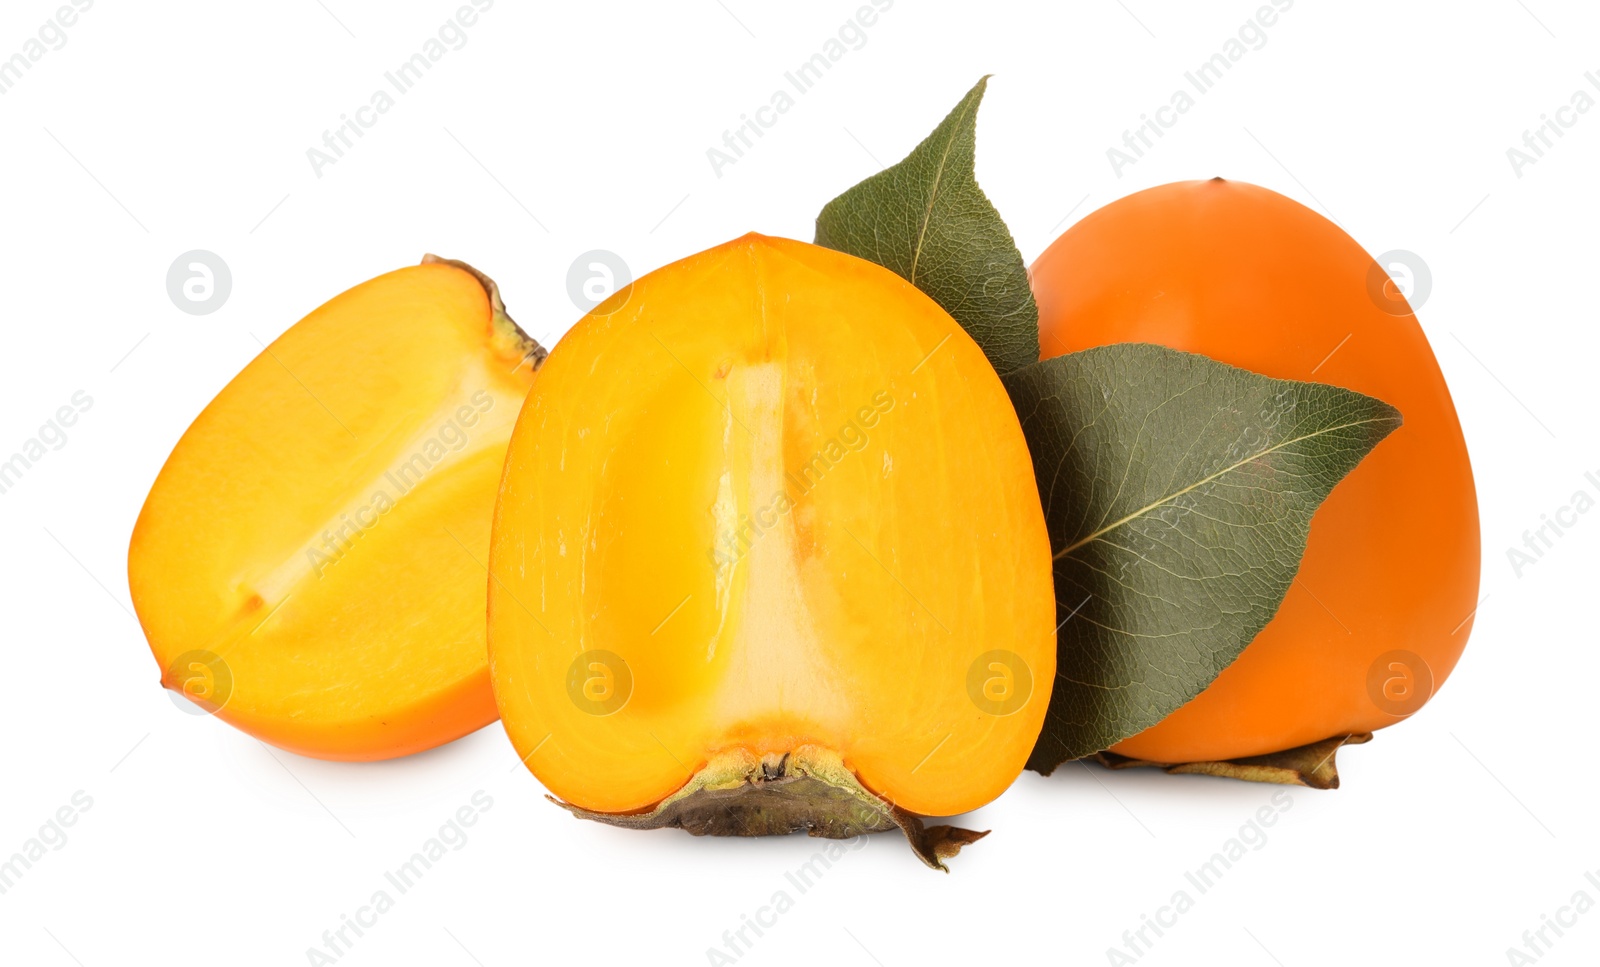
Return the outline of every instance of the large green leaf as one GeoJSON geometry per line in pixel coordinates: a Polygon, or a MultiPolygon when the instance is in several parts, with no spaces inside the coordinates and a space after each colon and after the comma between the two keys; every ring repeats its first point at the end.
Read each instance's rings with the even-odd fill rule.
{"type": "Polygon", "coordinates": [[[1146,344],[1118,344],[1046,360],[1004,378],[1030,445],[1055,557],[1058,610],[1058,667],[1045,727],[1028,766],[1046,774],[1064,761],[1094,753],[1156,723],[1209,685],[1276,613],[1299,567],[1313,513],[1335,485],[1402,420],[1393,406],[1352,391],[1320,384],[1271,379],[1200,356],[1146,344]]]}
{"type": "Polygon", "coordinates": [[[986,88],[987,76],[972,89],[938,127],[901,162],[869,178],[828,203],[817,218],[815,243],[863,258],[893,270],[934,299],[965,328],[1001,374],[1030,365],[1039,358],[1038,315],[1024,263],[1003,220],[977,184],[974,172],[977,111],[986,88]]]}

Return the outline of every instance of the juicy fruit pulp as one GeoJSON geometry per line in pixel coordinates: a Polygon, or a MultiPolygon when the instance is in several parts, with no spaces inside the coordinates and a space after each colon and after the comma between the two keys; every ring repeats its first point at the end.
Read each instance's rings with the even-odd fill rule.
{"type": "Polygon", "coordinates": [[[1018,776],[1040,728],[1054,673],[1054,610],[1049,547],[1025,441],[998,377],[957,323],[926,296],[884,268],[806,243],[749,235],[650,273],[582,319],[551,355],[521,413],[508,454],[492,540],[489,639],[496,698],[518,753],[548,789],[581,809],[610,813],[649,810],[708,769],[743,761],[780,775],[792,760],[821,775],[834,755],[873,793],[911,812],[948,816],[989,802],[1018,776]]]}
{"type": "Polygon", "coordinates": [[[1316,514],[1298,576],[1275,617],[1210,687],[1155,726],[1114,746],[1113,751],[1138,759],[1174,763],[1239,758],[1382,728],[1415,711],[1452,670],[1468,638],[1479,582],[1479,521],[1468,455],[1448,389],[1418,322],[1376,262],[1335,224],[1281,195],[1247,184],[1217,180],[1171,184],[1137,193],[1094,212],[1056,240],[1029,270],[1040,313],[1042,352],[1047,357],[1109,343],[1146,341],[1200,354],[1269,376],[1335,384],[1385,400],[1403,413],[1404,425],[1340,482],[1316,514]]]}
{"type": "Polygon", "coordinates": [[[541,351],[506,318],[491,284],[459,264],[434,260],[373,279],[336,297],[290,328],[229,383],[187,430],[158,476],[136,525],[128,559],[134,605],[168,687],[196,697],[230,724],[285,749],[321,758],[363,760],[403,755],[451,740],[495,720],[483,632],[489,524],[506,442],[541,351]]]}

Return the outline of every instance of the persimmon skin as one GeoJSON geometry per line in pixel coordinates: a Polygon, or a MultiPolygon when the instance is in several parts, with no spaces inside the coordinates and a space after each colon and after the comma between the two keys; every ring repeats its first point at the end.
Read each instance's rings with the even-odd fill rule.
{"type": "Polygon", "coordinates": [[[1407,702],[1405,715],[1384,710],[1369,688],[1369,669],[1387,652],[1407,650],[1425,661],[1435,692],[1457,663],[1470,633],[1479,587],[1480,539],[1476,494],[1466,446],[1446,383],[1415,316],[1391,287],[1387,309],[1369,291],[1376,263],[1358,243],[1326,218],[1270,189],[1219,179],[1168,184],[1130,195],[1090,214],[1050,245],[1029,270],[1040,313],[1042,355],[1046,358],[1110,343],[1149,342],[1200,354],[1273,377],[1331,383],[1382,399],[1400,409],[1405,423],[1338,485],[1313,518],[1308,546],[1295,582],[1272,621],[1207,689],[1154,726],[1111,747],[1129,757],[1167,763],[1229,759],[1278,751],[1340,735],[1377,730],[1414,713],[1420,704],[1407,702]]]}

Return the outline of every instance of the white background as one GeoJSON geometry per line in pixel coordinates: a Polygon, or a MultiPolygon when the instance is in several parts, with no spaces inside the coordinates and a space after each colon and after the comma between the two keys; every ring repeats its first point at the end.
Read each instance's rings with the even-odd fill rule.
{"type": "MultiPolygon", "coordinates": [[[[980,120],[979,176],[1030,260],[1067,225],[1127,192],[1174,180],[1222,175],[1268,186],[1333,216],[1370,251],[1410,250],[1431,268],[1434,289],[1419,314],[1453,390],[1476,468],[1484,527],[1484,600],[1465,659],[1438,698],[1412,720],[1340,755],[1341,791],[1297,790],[1266,844],[1235,866],[1140,961],[1151,964],[1494,964],[1581,889],[1600,902],[1595,806],[1596,559],[1600,513],[1590,513],[1519,579],[1505,553],[1597,476],[1595,258],[1600,109],[1585,115],[1519,178],[1505,153],[1600,71],[1600,9],[1556,0],[1401,3],[1300,0],[1146,158],[1116,177],[1105,153],[1246,22],[1257,1],[932,4],[902,0],[742,159],[716,177],[705,153],[838,31],[857,0],[779,6],[752,0],[496,5],[344,158],[316,175],[305,153],[451,17],[457,0],[99,3],[0,99],[0,452],[10,454],[79,389],[94,407],[0,502],[4,662],[0,701],[0,854],[10,855],[79,790],[94,800],[67,838],[0,898],[0,962],[97,967],[128,963],[298,964],[477,790],[494,799],[469,836],[354,945],[344,964],[700,964],[813,853],[815,840],[714,841],[581,824],[545,801],[497,726],[403,762],[343,766],[272,751],[222,723],[176,710],[131,614],[124,572],[127,537],[150,481],[192,416],[271,338],[340,290],[432,251],[473,262],[500,281],[514,316],[547,345],[577,318],[564,278],[576,255],[595,248],[619,252],[636,274],[751,229],[807,239],[823,202],[908,151],[984,72],[996,72],[980,120]],[[192,248],[217,252],[232,269],[232,296],[212,315],[180,313],[165,291],[168,265],[192,248]]],[[[996,832],[936,875],[887,834],[835,865],[739,962],[753,964],[1106,963],[1113,948],[1268,800],[1275,787],[1072,766],[1047,779],[1032,774],[964,823],[996,832]]],[[[8,0],[0,14],[0,58],[18,52],[55,10],[56,0],[8,0]]],[[[1600,957],[1600,909],[1581,915],[1541,963],[1590,964],[1600,957]]]]}

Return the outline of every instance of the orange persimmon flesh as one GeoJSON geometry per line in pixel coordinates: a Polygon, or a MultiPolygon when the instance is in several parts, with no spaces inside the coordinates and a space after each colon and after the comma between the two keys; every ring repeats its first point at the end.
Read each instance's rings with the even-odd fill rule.
{"type": "Polygon", "coordinates": [[[1335,384],[1384,400],[1400,410],[1405,424],[1371,453],[1336,487],[1314,517],[1299,574],[1274,618],[1212,685],[1158,724],[1112,747],[1116,753],[1157,762],[1209,761],[1267,753],[1391,725],[1404,716],[1374,700],[1368,671],[1391,651],[1409,651],[1427,664],[1425,669],[1396,669],[1436,688],[1457,664],[1470,632],[1480,580],[1479,517],[1467,450],[1447,386],[1418,321],[1369,254],[1334,223],[1286,197],[1249,184],[1215,179],[1171,184],[1133,194],[1092,213],[1057,239],[1029,270],[1040,311],[1042,352],[1047,357],[1110,343],[1149,342],[1193,352],[1273,377],[1335,384]]]}
{"type": "Polygon", "coordinates": [[[635,282],[580,321],[552,352],[521,413],[508,454],[492,539],[489,638],[494,686],[506,729],[530,770],[555,794],[584,809],[614,813],[646,810],[685,786],[714,756],[776,757],[808,746],[836,752],[865,788],[911,812],[948,816],[988,803],[1018,776],[1041,726],[1054,673],[1054,609],[1047,535],[1025,441],[1004,389],[982,353],[952,318],[912,285],[877,265],[805,243],[751,234],[665,267],[635,282]],[[1030,692],[1014,709],[986,710],[974,702],[970,671],[997,648],[1022,659],[1031,685],[1004,674],[995,695],[1012,685],[1030,692]],[[589,702],[615,687],[630,690],[616,709],[589,702]]]}
{"type": "Polygon", "coordinates": [[[194,652],[219,659],[232,682],[215,714],[255,737],[300,754],[340,760],[382,759],[427,749],[494,721],[483,627],[489,526],[502,459],[514,418],[532,378],[524,341],[473,272],[435,261],[383,275],[337,296],[282,334],[227,385],[185,432],[153,485],[130,542],[129,578],[133,601],[167,687],[183,691],[189,669],[172,663],[194,652]]]}

